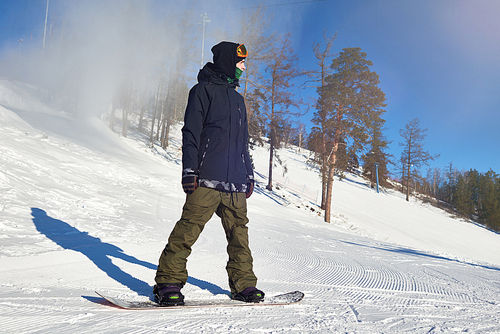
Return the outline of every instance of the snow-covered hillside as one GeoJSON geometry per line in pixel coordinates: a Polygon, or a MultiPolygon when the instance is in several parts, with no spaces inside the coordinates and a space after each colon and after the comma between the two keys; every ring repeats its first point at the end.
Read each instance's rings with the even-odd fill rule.
{"type": "MultiPolygon", "coordinates": [[[[295,290],[302,290],[307,295],[301,303],[293,306],[140,311],[128,311],[111,307],[93,291],[133,300],[150,300],[156,264],[171,229],[179,217],[184,200],[180,180],[180,130],[173,132],[169,149],[149,148],[144,137],[132,131],[128,138],[120,137],[98,119],[76,120],[46,103],[36,88],[0,79],[0,333],[253,333],[443,333],[467,331],[477,333],[500,333],[500,236],[472,223],[450,217],[446,213],[417,201],[407,203],[401,195],[392,191],[374,192],[359,176],[351,175],[334,185],[332,224],[325,224],[313,202],[320,187],[317,173],[306,165],[307,154],[291,149],[280,152],[288,168],[288,174],[276,178],[286,184],[272,193],[265,190],[268,153],[264,148],[256,148],[252,153],[258,175],[258,188],[249,200],[250,238],[259,286],[269,295],[295,290]]],[[[225,299],[227,294],[225,235],[215,216],[207,225],[188,260],[189,280],[183,291],[187,299],[225,299]]]]}

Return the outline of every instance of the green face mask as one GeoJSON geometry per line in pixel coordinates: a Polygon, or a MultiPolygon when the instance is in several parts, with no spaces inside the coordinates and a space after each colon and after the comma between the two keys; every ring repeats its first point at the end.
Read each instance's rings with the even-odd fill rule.
{"type": "Polygon", "coordinates": [[[236,79],[238,79],[238,81],[243,73],[243,71],[237,67],[236,66],[235,75],[236,79]]]}

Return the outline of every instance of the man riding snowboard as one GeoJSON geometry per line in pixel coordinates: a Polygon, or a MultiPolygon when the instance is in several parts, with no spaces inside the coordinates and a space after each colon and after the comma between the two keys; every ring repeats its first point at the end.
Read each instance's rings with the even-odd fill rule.
{"type": "Polygon", "coordinates": [[[253,171],[247,145],[248,137],[248,126],[247,115],[243,97],[234,89],[239,86],[239,79],[245,68],[245,60],[248,54],[244,45],[230,42],[222,42],[212,47],[213,62],[208,62],[198,73],[198,82],[190,91],[182,130],[183,138],[182,144],[183,164],[182,186],[187,195],[180,220],[176,224],[169,237],[168,242],[160,257],[155,280],[154,294],[157,302],[163,305],[184,305],[184,297],[180,290],[186,284],[188,277],[186,268],[187,258],[190,254],[192,245],[196,242],[206,223],[215,212],[220,217],[226,236],[229,259],[226,267],[232,299],[248,302],[261,302],[264,298],[264,293],[256,288],[257,279],[253,271],[253,263],[248,238],[247,198],[252,194],[254,186],[253,171]]]}

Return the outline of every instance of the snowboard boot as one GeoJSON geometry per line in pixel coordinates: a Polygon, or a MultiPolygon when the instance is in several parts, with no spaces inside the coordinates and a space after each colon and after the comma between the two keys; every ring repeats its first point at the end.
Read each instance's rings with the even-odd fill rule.
{"type": "Polygon", "coordinates": [[[261,291],[254,287],[248,287],[242,291],[232,296],[233,299],[251,303],[258,303],[264,300],[264,296],[265,296],[264,292],[261,291]]]}
{"type": "Polygon", "coordinates": [[[154,286],[153,292],[155,296],[155,301],[159,304],[165,306],[173,306],[184,305],[184,297],[180,291],[182,285],[180,284],[163,283],[159,283],[154,286]]]}

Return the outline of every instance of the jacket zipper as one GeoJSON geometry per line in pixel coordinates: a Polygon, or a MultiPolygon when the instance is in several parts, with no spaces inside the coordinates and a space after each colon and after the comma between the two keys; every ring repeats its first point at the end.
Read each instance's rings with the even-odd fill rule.
{"type": "MultiPolygon", "coordinates": [[[[231,100],[229,92],[229,88],[226,88],[227,98],[228,96],[229,108],[229,129],[228,148],[228,159],[230,159],[231,153],[231,138],[232,130],[232,109],[231,100]]],[[[230,160],[228,161],[228,165],[226,177],[226,181],[229,182],[230,169],[231,165],[230,160]]]]}
{"type": "Polygon", "coordinates": [[[239,104],[238,105],[239,121],[239,125],[241,129],[242,123],[242,117],[241,110],[239,104]]]}
{"type": "Polygon", "coordinates": [[[200,167],[202,167],[204,162],[204,160],[208,150],[210,139],[209,137],[205,146],[204,154],[203,152],[202,158],[200,163],[200,167]]]}

